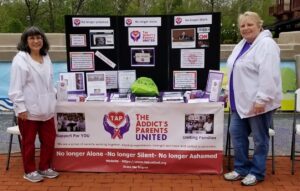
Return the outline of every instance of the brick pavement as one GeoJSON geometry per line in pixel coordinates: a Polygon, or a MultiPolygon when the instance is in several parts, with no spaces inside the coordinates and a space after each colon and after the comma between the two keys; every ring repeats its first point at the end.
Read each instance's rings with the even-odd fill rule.
{"type": "Polygon", "coordinates": [[[23,173],[22,162],[19,152],[13,155],[16,155],[11,160],[11,165],[9,170],[5,172],[6,155],[2,154],[0,156],[0,183],[0,191],[85,191],[237,191],[242,190],[265,191],[300,191],[300,161],[296,163],[296,171],[295,175],[290,175],[290,165],[291,165],[289,157],[276,157],[276,175],[271,175],[271,160],[268,160],[267,175],[266,180],[255,186],[249,187],[242,187],[239,182],[230,182],[224,181],[222,176],[218,175],[186,174],[162,174],[140,173],[91,173],[69,172],[61,172],[60,178],[54,179],[47,179],[40,183],[32,183],[22,178],[23,173]]]}

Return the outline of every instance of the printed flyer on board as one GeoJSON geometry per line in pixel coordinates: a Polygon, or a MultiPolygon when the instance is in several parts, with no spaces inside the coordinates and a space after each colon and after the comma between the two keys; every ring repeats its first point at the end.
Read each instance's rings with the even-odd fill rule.
{"type": "Polygon", "coordinates": [[[197,103],[193,104],[177,103],[109,103],[103,102],[72,103],[66,102],[57,104],[57,112],[56,116],[57,132],[56,146],[54,160],[54,166],[57,170],[70,171],[101,172],[134,172],[138,171],[142,172],[165,173],[203,173],[218,174],[222,173],[222,164],[224,117],[224,107],[222,103],[197,103]]]}

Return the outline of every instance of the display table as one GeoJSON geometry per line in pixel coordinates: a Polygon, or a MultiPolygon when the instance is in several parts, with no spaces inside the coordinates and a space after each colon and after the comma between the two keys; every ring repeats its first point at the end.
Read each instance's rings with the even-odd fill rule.
{"type": "Polygon", "coordinates": [[[60,171],[110,172],[141,172],[164,173],[203,173],[218,174],[222,173],[222,168],[224,116],[224,109],[223,103],[195,103],[191,104],[181,103],[131,103],[81,102],[77,103],[68,102],[57,104],[57,114],[55,118],[56,122],[57,134],[54,159],[54,168],[60,171]]]}

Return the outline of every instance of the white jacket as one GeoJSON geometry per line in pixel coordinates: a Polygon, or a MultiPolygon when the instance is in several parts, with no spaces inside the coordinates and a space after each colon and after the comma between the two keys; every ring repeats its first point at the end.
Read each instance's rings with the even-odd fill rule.
{"type": "Polygon", "coordinates": [[[233,64],[234,64],[233,82],[233,86],[235,97],[235,103],[238,114],[242,118],[247,118],[255,115],[253,111],[253,107],[254,103],[262,103],[266,104],[265,111],[266,112],[279,108],[281,104],[282,94],[282,88],[280,68],[280,50],[277,44],[272,38],[272,36],[269,30],[263,30],[257,37],[249,49],[241,56],[237,59],[234,65],[235,60],[243,47],[246,41],[245,39],[241,40],[235,47],[232,53],[227,60],[228,72],[228,79],[230,80],[233,64]]]}
{"type": "Polygon", "coordinates": [[[47,120],[53,117],[54,115],[56,103],[56,91],[53,85],[52,78],[53,80],[53,72],[52,63],[48,55],[43,56],[43,64],[39,64],[31,58],[29,54],[23,51],[19,51],[13,60],[11,70],[11,74],[10,85],[8,94],[14,105],[14,109],[16,114],[17,115],[22,112],[28,111],[28,119],[32,120],[43,121],[47,120]]]}

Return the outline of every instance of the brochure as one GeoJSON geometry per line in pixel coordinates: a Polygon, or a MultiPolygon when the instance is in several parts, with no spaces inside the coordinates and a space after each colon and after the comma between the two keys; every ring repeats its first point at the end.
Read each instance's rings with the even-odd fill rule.
{"type": "Polygon", "coordinates": [[[61,102],[64,101],[68,101],[67,87],[67,83],[64,79],[63,81],[58,81],[57,84],[57,101],[61,102]]]}
{"type": "Polygon", "coordinates": [[[144,97],[136,96],[135,98],[135,102],[158,102],[158,98],[156,97],[144,97]]]}
{"type": "Polygon", "coordinates": [[[86,73],[87,85],[87,96],[90,97],[94,96],[99,97],[106,97],[106,82],[105,73],[103,72],[94,72],[92,73],[86,73]]]}
{"type": "Polygon", "coordinates": [[[220,101],[219,100],[220,92],[221,88],[220,87],[221,83],[220,85],[220,80],[215,79],[211,81],[213,82],[212,83],[209,97],[209,101],[214,102],[220,101]]]}
{"type": "Polygon", "coordinates": [[[213,81],[214,80],[218,80],[220,83],[220,88],[219,86],[220,90],[222,85],[224,73],[220,71],[216,70],[209,70],[209,74],[208,75],[206,87],[205,92],[209,94],[210,93],[212,88],[211,88],[213,81]]]}
{"type": "Polygon", "coordinates": [[[184,102],[183,92],[179,92],[178,91],[174,92],[163,92],[162,95],[162,101],[165,102],[184,102]]]}
{"type": "Polygon", "coordinates": [[[67,93],[70,94],[84,94],[85,92],[85,83],[84,72],[70,72],[66,73],[64,72],[59,74],[59,81],[63,81],[66,83],[67,89],[67,93]]]}
{"type": "Polygon", "coordinates": [[[85,100],[86,102],[91,101],[100,101],[107,102],[107,97],[105,96],[88,96],[85,100]]]}
{"type": "Polygon", "coordinates": [[[111,93],[110,98],[110,102],[131,102],[131,95],[130,93],[126,94],[120,93],[111,93]]]}
{"type": "Polygon", "coordinates": [[[131,85],[133,84],[136,79],[136,71],[134,70],[122,70],[118,71],[118,84],[119,92],[127,94],[126,93],[130,92],[131,85]]]}

